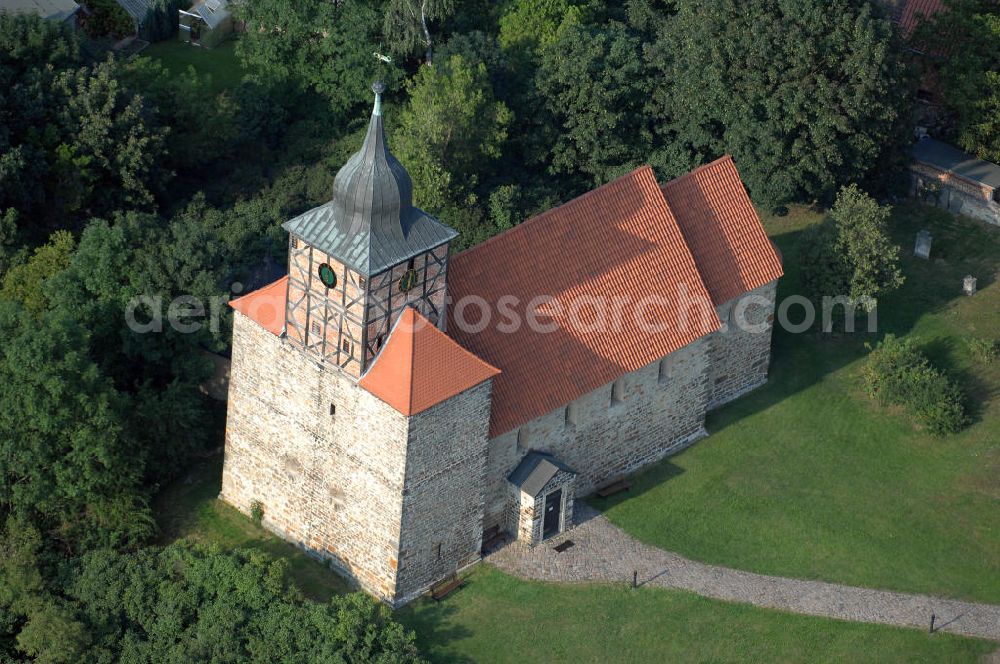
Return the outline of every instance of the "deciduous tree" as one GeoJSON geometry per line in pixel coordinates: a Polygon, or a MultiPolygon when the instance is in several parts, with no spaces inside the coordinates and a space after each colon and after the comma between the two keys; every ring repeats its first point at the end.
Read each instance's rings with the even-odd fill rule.
{"type": "Polygon", "coordinates": [[[654,83],[660,108],[661,141],[676,146],[662,165],[664,176],[676,176],[709,159],[728,153],[732,154],[754,199],[769,206],[796,200],[832,201],[839,187],[853,181],[878,181],[881,176],[899,171],[912,136],[910,104],[913,97],[903,53],[890,23],[875,13],[869,1],[837,0],[821,3],[780,0],[677,0],[677,14],[666,22],[650,58],[662,75],[654,83]]]}

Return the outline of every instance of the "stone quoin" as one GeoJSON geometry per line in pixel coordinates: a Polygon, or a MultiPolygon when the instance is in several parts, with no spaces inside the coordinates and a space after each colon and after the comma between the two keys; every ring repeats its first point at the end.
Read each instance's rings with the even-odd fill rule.
{"type": "Polygon", "coordinates": [[[413,205],[411,178],[388,150],[382,123],[379,85],[365,144],[337,174],[331,201],[289,221],[289,276],[230,303],[234,310],[232,361],[221,499],[246,513],[259,501],[264,526],[330,564],[371,594],[396,607],[479,559],[485,533],[502,533],[535,544],[571,526],[574,501],[706,436],[705,413],[763,384],[767,377],[780,257],[761,225],[731,158],[725,157],[661,186],[647,165],[455,256],[448,251],[456,232],[413,205]],[[456,320],[454,304],[473,297],[495,309],[503,299],[523,321],[534,315],[548,324],[505,327],[501,316],[481,327],[456,320]],[[609,316],[597,306],[613,300],[625,315],[609,316]]]}

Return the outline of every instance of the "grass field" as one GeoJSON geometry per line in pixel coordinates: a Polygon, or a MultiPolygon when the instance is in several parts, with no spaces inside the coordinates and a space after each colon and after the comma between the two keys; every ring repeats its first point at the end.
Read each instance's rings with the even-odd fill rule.
{"type": "Polygon", "coordinates": [[[234,90],[239,84],[244,74],[235,55],[235,40],[229,40],[214,49],[206,49],[175,40],[168,40],[152,44],[139,54],[158,60],[170,71],[176,74],[182,72],[193,66],[198,73],[211,75],[213,90],[217,93],[234,90]]]}
{"type": "MultiPolygon", "coordinates": [[[[979,657],[996,649],[996,644],[942,634],[813,618],[700,598],[688,593],[655,588],[636,590],[607,586],[562,586],[517,580],[484,564],[472,569],[464,586],[440,603],[422,599],[396,612],[396,617],[416,633],[422,653],[433,662],[512,662],[570,661],[574,662],[749,661],[811,662],[856,660],[863,652],[865,661],[904,662],[976,662],[979,657]]],[[[155,504],[164,542],[185,537],[230,548],[255,548],[289,560],[292,580],[309,597],[319,602],[348,589],[342,579],[323,565],[252,523],[248,518],[217,500],[221,470],[218,458],[196,465],[182,481],[160,494],[155,504]]]]}
{"type": "MultiPolygon", "coordinates": [[[[968,336],[1000,338],[1000,284],[996,283],[1000,254],[1000,230],[915,204],[899,206],[892,223],[902,249],[906,286],[883,301],[878,315],[879,331],[913,336],[936,363],[954,373],[967,389],[975,423],[960,435],[938,438],[916,430],[900,413],[888,413],[871,404],[860,389],[859,374],[871,335],[824,336],[776,332],[769,385],[709,416],[710,437],[637,477],[631,493],[593,502],[615,523],[645,541],[695,559],[765,573],[1000,603],[1000,361],[985,367],[965,348],[968,336]],[[922,226],[932,228],[935,238],[930,262],[911,257],[915,234],[922,226]],[[981,291],[972,298],[961,295],[962,276],[977,275],[981,291]]],[[[780,296],[798,292],[797,245],[802,229],[818,220],[818,214],[796,209],[789,217],[764,220],[782,251],[789,274],[781,281],[780,296]]]]}
{"type": "Polygon", "coordinates": [[[434,662],[761,662],[974,662],[996,648],[997,644],[911,630],[828,620],[771,611],[706,599],[684,592],[652,588],[630,589],[626,587],[554,585],[519,581],[483,564],[470,575],[464,587],[440,603],[423,599],[396,613],[399,620],[416,631],[421,651],[434,662]]]}

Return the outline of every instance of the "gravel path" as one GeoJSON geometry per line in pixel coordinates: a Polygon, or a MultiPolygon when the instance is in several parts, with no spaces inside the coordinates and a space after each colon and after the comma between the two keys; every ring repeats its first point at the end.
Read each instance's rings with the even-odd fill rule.
{"type": "Polygon", "coordinates": [[[936,615],[935,630],[1000,641],[1000,605],[977,604],[922,595],[917,595],[756,574],[692,561],[676,554],[643,544],[612,524],[601,514],[581,501],[576,504],[577,522],[572,530],[533,548],[514,542],[489,555],[487,561],[503,571],[522,578],[556,582],[601,582],[631,584],[634,571],[638,573],[638,584],[687,590],[706,597],[811,615],[847,620],[928,629],[932,614],[936,615]],[[557,553],[552,548],[568,539],[575,544],[563,553],[557,553]]]}

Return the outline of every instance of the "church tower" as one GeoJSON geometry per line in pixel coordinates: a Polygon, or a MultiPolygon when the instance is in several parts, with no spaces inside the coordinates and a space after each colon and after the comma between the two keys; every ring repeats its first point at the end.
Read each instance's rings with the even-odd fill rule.
{"type": "Polygon", "coordinates": [[[285,332],[289,341],[306,349],[317,359],[336,365],[355,379],[363,375],[386,340],[393,325],[406,307],[413,307],[443,329],[449,242],[458,234],[412,204],[412,181],[400,162],[389,151],[384,133],[381,102],[384,84],[374,83],[375,102],[363,147],[347,161],[335,177],[332,200],[283,224],[289,235],[289,254],[285,332]]]}
{"type": "Polygon", "coordinates": [[[412,205],[412,180],[386,146],[381,105],[382,86],[376,83],[374,108],[363,146],[336,174],[332,200],[285,223],[289,235],[289,275],[234,301],[232,357],[221,499],[247,514],[257,514],[263,526],[337,568],[356,585],[395,605],[412,599],[434,583],[480,558],[485,495],[484,481],[493,379],[499,371],[470,353],[443,332],[449,244],[457,233],[412,205]]]}

